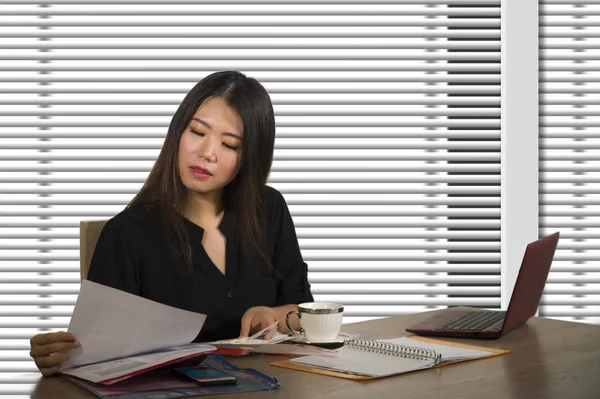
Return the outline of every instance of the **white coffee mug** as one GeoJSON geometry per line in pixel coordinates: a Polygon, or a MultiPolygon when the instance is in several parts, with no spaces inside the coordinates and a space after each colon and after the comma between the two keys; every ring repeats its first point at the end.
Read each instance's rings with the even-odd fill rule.
{"type": "Polygon", "coordinates": [[[339,333],[342,325],[343,311],[343,304],[327,302],[311,302],[309,303],[303,303],[298,305],[298,311],[289,312],[286,317],[286,323],[289,329],[293,332],[303,334],[307,341],[322,342],[335,340],[339,333]],[[290,317],[294,314],[298,316],[301,327],[299,331],[293,329],[290,323],[290,317]]]}

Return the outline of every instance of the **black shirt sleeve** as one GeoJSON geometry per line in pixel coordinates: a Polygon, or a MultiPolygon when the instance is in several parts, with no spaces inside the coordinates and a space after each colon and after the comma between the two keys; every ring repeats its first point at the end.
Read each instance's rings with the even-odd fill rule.
{"type": "Polygon", "coordinates": [[[296,304],[313,301],[307,276],[308,268],[302,258],[292,218],[284,198],[277,190],[267,187],[270,199],[270,212],[271,218],[270,222],[272,231],[269,238],[275,241],[273,258],[272,262],[276,272],[275,276],[277,283],[277,290],[276,307],[288,304],[296,304]]]}
{"type": "Polygon", "coordinates": [[[100,235],[92,258],[88,275],[88,280],[107,286],[140,296],[141,290],[139,275],[139,256],[136,256],[136,249],[132,241],[135,237],[123,214],[120,214],[115,217],[106,223],[100,235]]]}

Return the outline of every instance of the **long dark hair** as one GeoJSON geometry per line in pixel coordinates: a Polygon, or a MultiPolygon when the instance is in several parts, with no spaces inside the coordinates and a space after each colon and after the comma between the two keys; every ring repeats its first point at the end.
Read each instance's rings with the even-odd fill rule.
{"type": "Polygon", "coordinates": [[[270,265],[271,261],[265,252],[264,245],[265,236],[263,215],[264,211],[265,187],[273,159],[275,132],[274,112],[270,98],[264,87],[256,80],[236,71],[225,71],[210,74],[196,84],[186,96],[173,116],[161,151],[147,179],[138,194],[133,198],[127,207],[147,211],[159,211],[169,245],[175,254],[191,269],[193,264],[193,253],[191,243],[180,212],[184,204],[187,190],[182,181],[178,171],[178,151],[181,137],[198,108],[208,99],[217,97],[222,99],[237,112],[243,123],[243,135],[241,164],[238,174],[224,189],[223,198],[225,209],[234,211],[238,216],[238,229],[241,242],[245,249],[270,265]]]}

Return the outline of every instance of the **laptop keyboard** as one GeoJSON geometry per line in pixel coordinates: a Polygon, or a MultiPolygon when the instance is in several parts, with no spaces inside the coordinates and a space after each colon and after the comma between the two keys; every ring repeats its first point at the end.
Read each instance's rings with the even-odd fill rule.
{"type": "Polygon", "coordinates": [[[506,312],[502,311],[472,311],[456,319],[449,322],[440,328],[440,330],[457,330],[480,331],[484,331],[495,324],[504,319],[506,312]]]}

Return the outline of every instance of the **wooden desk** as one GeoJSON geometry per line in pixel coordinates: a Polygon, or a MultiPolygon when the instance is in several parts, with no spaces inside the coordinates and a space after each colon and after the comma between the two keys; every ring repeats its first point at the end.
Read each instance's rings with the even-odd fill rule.
{"type": "MultiPolygon", "coordinates": [[[[600,326],[566,322],[537,318],[532,318],[529,322],[499,340],[487,341],[463,339],[459,341],[485,346],[510,349],[511,353],[495,358],[474,361],[366,382],[360,382],[296,371],[270,366],[268,362],[283,359],[279,356],[251,355],[231,360],[238,366],[255,368],[277,378],[283,386],[278,390],[230,395],[219,395],[219,398],[242,397],[246,399],[267,398],[305,399],[354,398],[434,398],[438,399],[471,398],[502,398],[553,399],[600,398],[600,326]]],[[[376,339],[391,338],[407,335],[404,328],[432,314],[429,312],[345,325],[344,330],[360,333],[363,337],[376,339]]],[[[95,396],[57,377],[40,379],[31,395],[31,399],[91,399],[95,396]]]]}

